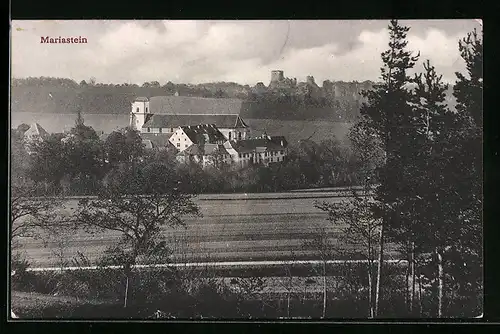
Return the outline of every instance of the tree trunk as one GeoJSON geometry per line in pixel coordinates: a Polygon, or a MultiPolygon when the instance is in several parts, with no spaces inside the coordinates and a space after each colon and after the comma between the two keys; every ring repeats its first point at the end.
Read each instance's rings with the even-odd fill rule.
{"type": "Polygon", "coordinates": [[[377,273],[376,289],[375,302],[375,316],[378,316],[379,311],[380,293],[380,286],[381,276],[383,257],[383,246],[384,240],[383,242],[384,234],[384,223],[382,223],[380,231],[379,246],[378,271],[377,269],[377,273]]]}
{"type": "Polygon", "coordinates": [[[442,259],[442,255],[440,251],[436,248],[437,261],[438,271],[438,316],[440,319],[443,315],[443,298],[444,292],[443,294],[444,286],[444,273],[442,259]]]}
{"type": "Polygon", "coordinates": [[[369,313],[369,317],[372,318],[374,317],[373,296],[373,269],[372,248],[372,242],[371,237],[368,237],[368,293],[369,313]]]}
{"type": "Polygon", "coordinates": [[[415,288],[416,284],[415,283],[415,246],[414,242],[412,242],[411,247],[411,278],[412,286],[411,290],[410,307],[410,311],[413,316],[414,308],[415,288]]]}
{"type": "Polygon", "coordinates": [[[369,265],[368,272],[368,293],[369,313],[369,317],[372,318],[374,317],[373,297],[373,289],[372,270],[372,264],[371,262],[367,265],[369,265]]]}
{"type": "Polygon", "coordinates": [[[418,288],[419,293],[418,291],[419,307],[419,315],[421,318],[422,314],[422,278],[420,273],[419,272],[418,288]]]}
{"type": "Polygon", "coordinates": [[[129,283],[129,277],[127,274],[126,279],[125,295],[124,298],[124,308],[128,307],[127,306],[128,293],[129,283]]]}
{"type": "Polygon", "coordinates": [[[326,317],[327,301],[327,287],[326,268],[326,262],[323,262],[323,308],[322,317],[323,319],[326,317]]]}
{"type": "Polygon", "coordinates": [[[288,290],[287,297],[287,318],[290,318],[290,294],[291,294],[290,290],[288,290]]]}
{"type": "Polygon", "coordinates": [[[407,307],[407,311],[410,311],[411,308],[410,303],[410,293],[409,288],[410,284],[409,280],[410,274],[410,261],[409,259],[408,264],[406,267],[405,276],[406,287],[405,285],[405,302],[407,307]]]}

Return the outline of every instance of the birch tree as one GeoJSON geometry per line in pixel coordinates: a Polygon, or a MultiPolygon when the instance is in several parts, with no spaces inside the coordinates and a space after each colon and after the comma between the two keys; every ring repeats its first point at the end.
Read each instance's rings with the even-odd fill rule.
{"type": "Polygon", "coordinates": [[[339,251],[338,254],[348,258],[362,259],[367,261],[366,271],[368,282],[368,316],[372,319],[375,315],[374,286],[375,274],[375,262],[377,255],[377,245],[379,240],[381,224],[380,219],[374,217],[371,210],[374,203],[370,198],[362,196],[353,191],[353,197],[342,201],[338,203],[316,203],[317,208],[328,213],[328,219],[331,223],[340,228],[339,241],[346,248],[342,251],[339,251]]]}

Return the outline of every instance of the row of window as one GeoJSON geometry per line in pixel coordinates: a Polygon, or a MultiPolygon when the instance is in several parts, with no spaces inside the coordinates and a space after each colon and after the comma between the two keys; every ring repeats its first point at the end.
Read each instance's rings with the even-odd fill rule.
{"type": "MultiPolygon", "coordinates": [[[[162,133],[164,128],[158,128],[158,132],[161,133],[162,133]]],[[[151,128],[149,126],[147,129],[148,134],[149,133],[151,132],[151,128]]],[[[174,130],[173,128],[170,128],[170,129],[171,134],[174,130]]],[[[168,129],[167,127],[166,129],[168,129]]]]}
{"type": "MultiPolygon", "coordinates": [[[[242,138],[242,133],[240,132],[238,132],[238,139],[241,140],[242,138]]],[[[228,137],[229,140],[233,139],[232,138],[232,132],[229,132],[228,137]]],[[[236,136],[235,137],[236,139],[236,136]]]]}
{"type": "MultiPolygon", "coordinates": [[[[284,153],[284,151],[273,151],[271,152],[265,152],[264,155],[266,158],[269,154],[269,156],[277,156],[278,154],[283,155],[284,153]]],[[[240,153],[239,156],[239,158],[245,158],[252,157],[255,155],[252,153],[240,153]]]]}

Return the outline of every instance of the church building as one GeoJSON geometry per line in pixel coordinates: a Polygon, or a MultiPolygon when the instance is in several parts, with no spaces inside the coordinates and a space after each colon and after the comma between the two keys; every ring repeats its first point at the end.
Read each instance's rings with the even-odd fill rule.
{"type": "Polygon", "coordinates": [[[210,98],[179,96],[156,96],[149,99],[145,97],[138,97],[132,103],[132,109],[130,113],[130,126],[142,134],[150,134],[150,136],[167,135],[172,135],[179,126],[195,126],[205,124],[214,124],[227,140],[244,140],[250,136],[250,130],[248,126],[240,116],[240,114],[245,106],[243,101],[238,99],[210,98]]]}

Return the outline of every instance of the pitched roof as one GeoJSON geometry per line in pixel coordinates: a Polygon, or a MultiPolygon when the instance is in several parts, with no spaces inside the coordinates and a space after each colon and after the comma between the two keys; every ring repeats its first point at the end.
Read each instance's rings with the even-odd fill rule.
{"type": "Polygon", "coordinates": [[[195,126],[182,126],[180,127],[188,137],[193,143],[198,144],[203,140],[204,143],[210,143],[225,142],[225,137],[218,129],[215,125],[211,124],[202,124],[195,126]]]}
{"type": "Polygon", "coordinates": [[[222,144],[205,144],[203,148],[205,156],[206,155],[219,155],[226,154],[228,155],[229,153],[222,144]]]}
{"type": "Polygon", "coordinates": [[[220,128],[248,127],[238,115],[196,115],[180,114],[176,115],[158,114],[152,114],[142,127],[145,128],[168,128],[191,125],[192,126],[203,124],[214,124],[220,128]]]}
{"type": "Polygon", "coordinates": [[[37,123],[33,123],[28,130],[25,131],[23,135],[25,137],[38,136],[42,138],[47,138],[49,135],[50,134],[37,123]]]}
{"type": "Polygon", "coordinates": [[[157,133],[159,134],[153,133],[141,133],[141,138],[144,140],[142,141],[147,140],[151,141],[153,147],[158,147],[156,148],[164,147],[168,147],[170,142],[169,140],[173,133],[157,133]]]}
{"type": "Polygon", "coordinates": [[[197,156],[206,155],[218,155],[225,154],[229,155],[229,153],[224,147],[224,145],[220,144],[204,144],[206,145],[193,144],[185,150],[181,152],[178,153],[178,155],[185,155],[183,156],[192,155],[199,155],[197,156]]]}
{"type": "Polygon", "coordinates": [[[156,96],[150,98],[150,108],[152,113],[169,114],[186,114],[193,115],[197,114],[214,115],[237,115],[241,113],[243,106],[243,100],[231,98],[209,98],[180,96],[156,96]]]}
{"type": "Polygon", "coordinates": [[[177,155],[185,155],[183,156],[190,155],[203,155],[204,152],[203,151],[201,147],[197,144],[193,144],[183,151],[178,153],[177,155]]]}
{"type": "Polygon", "coordinates": [[[286,139],[282,136],[278,136],[274,137],[255,138],[237,141],[230,141],[227,143],[239,153],[246,153],[255,151],[260,152],[271,150],[283,150],[287,145],[286,139]]]}
{"type": "Polygon", "coordinates": [[[134,102],[146,102],[150,100],[146,97],[136,97],[134,100],[134,102]]]}

